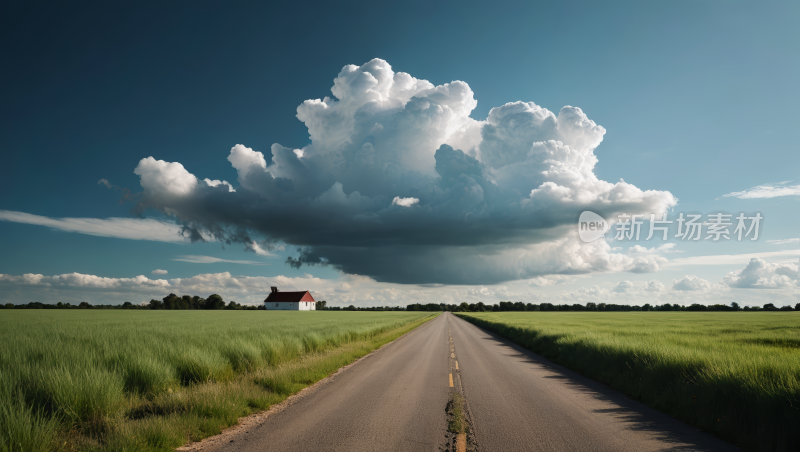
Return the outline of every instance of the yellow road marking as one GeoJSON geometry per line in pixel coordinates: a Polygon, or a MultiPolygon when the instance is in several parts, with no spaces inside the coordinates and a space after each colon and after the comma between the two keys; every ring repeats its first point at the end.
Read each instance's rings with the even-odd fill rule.
{"type": "Polygon", "coordinates": [[[452,374],[453,373],[449,374],[449,387],[454,387],[453,378],[452,374]]]}
{"type": "Polygon", "coordinates": [[[459,362],[455,361],[455,366],[456,370],[459,370],[458,363],[459,362]]]}
{"type": "Polygon", "coordinates": [[[456,444],[456,448],[457,452],[466,452],[466,434],[462,433],[457,435],[456,444]]]}

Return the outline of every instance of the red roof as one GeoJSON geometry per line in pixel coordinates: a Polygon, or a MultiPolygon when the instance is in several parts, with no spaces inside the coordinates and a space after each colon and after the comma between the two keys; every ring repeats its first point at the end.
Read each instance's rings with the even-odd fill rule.
{"type": "Polygon", "coordinates": [[[276,291],[270,293],[268,297],[263,301],[265,302],[315,302],[309,291],[285,292],[276,291]]]}

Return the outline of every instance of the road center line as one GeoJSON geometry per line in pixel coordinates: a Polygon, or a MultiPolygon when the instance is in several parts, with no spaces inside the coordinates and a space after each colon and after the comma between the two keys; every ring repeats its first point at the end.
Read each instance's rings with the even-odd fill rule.
{"type": "Polygon", "coordinates": [[[451,372],[449,375],[449,387],[453,388],[454,387],[453,376],[451,372]]]}

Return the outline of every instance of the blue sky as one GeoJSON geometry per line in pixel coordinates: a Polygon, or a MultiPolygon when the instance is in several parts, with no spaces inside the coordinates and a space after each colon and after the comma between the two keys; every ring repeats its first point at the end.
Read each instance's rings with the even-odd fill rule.
{"type": "MultiPolygon", "coordinates": [[[[4,275],[3,301],[31,301],[43,297],[100,302],[143,301],[169,290],[253,301],[263,298],[260,290],[279,280],[283,287],[314,288],[321,297],[348,304],[407,304],[405,299],[566,300],[642,303],[652,300],[690,300],[680,281],[689,276],[705,281],[688,293],[700,302],[748,300],[786,304],[800,301],[796,275],[800,244],[797,233],[799,188],[787,188],[781,197],[723,196],[758,186],[789,187],[800,185],[796,129],[800,79],[798,9],[795,2],[695,2],[598,4],[594,2],[537,3],[404,2],[400,4],[353,3],[294,8],[241,3],[223,6],[200,2],[116,5],[98,2],[78,5],[14,5],[1,20],[6,62],[2,86],[0,210],[55,218],[132,219],[136,202],[119,202],[120,192],[98,183],[101,179],[137,194],[144,189],[134,170],[145,157],[179,163],[199,179],[224,180],[239,188],[242,175],[227,159],[233,146],[239,143],[269,159],[274,142],[295,150],[309,145],[309,128],[296,117],[298,104],[330,96],[334,80],[345,65],[361,66],[378,57],[399,72],[438,86],[458,80],[466,83],[478,104],[467,114],[474,121],[485,121],[491,109],[515,101],[533,102],[557,115],[563,106],[579,107],[588,119],[606,130],[601,143],[590,151],[598,158],[592,173],[600,180],[672,194],[671,213],[760,212],[765,219],[758,242],[677,243],[671,252],[652,252],[662,259],[657,271],[634,273],[624,267],[549,274],[537,261],[470,284],[442,271],[440,279],[403,275],[416,258],[387,244],[400,239],[419,247],[425,217],[403,217],[404,233],[394,237],[375,231],[373,255],[384,253],[390,261],[407,262],[405,271],[336,249],[335,234],[343,234],[321,215],[319,229],[262,255],[247,251],[241,242],[176,243],[93,236],[84,224],[77,233],[54,229],[37,220],[0,221],[0,274],[4,275]],[[285,266],[301,241],[312,259],[337,255],[341,266],[285,266]],[[700,259],[718,255],[748,255],[740,259],[700,259]],[[754,272],[754,284],[742,284],[746,272],[754,272]],[[661,282],[663,289],[643,289],[651,281],[661,282]],[[167,283],[141,283],[137,275],[167,283]],[[386,268],[383,274],[365,274],[376,267],[386,268]],[[748,271],[751,258],[763,259],[748,271]],[[81,277],[46,279],[76,273],[81,277]]],[[[231,218],[207,206],[182,215],[219,215],[221,224],[248,224],[266,219],[231,218]]],[[[146,218],[177,222],[162,199],[140,214],[146,218]]],[[[435,242],[426,260],[445,254],[457,262],[462,258],[435,242]]],[[[492,253],[509,252],[508,246],[486,237],[492,253]]],[[[557,224],[565,209],[538,215],[557,224]]],[[[458,274],[490,275],[492,271],[475,266],[458,274]]],[[[628,255],[629,244],[610,243],[614,253],[628,255]]],[[[465,227],[451,235],[469,240],[465,227]]],[[[467,247],[469,257],[487,251],[467,247]]],[[[342,180],[345,196],[354,184],[342,180]]],[[[404,198],[423,186],[409,186],[404,198]]]]}

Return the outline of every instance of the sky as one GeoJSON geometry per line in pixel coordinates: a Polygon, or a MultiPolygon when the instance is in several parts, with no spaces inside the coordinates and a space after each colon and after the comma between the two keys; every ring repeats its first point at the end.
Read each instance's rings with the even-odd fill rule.
{"type": "Polygon", "coordinates": [[[387,306],[420,302],[649,303],[800,304],[800,156],[796,134],[800,96],[799,5],[795,2],[441,2],[347,2],[294,6],[254,2],[18,3],[7,7],[0,20],[5,65],[0,86],[0,302],[142,303],[174,292],[258,304],[274,285],[283,290],[308,290],[331,305],[387,306]],[[665,215],[670,224],[666,241],[659,232],[646,241],[651,223],[644,220],[639,240],[619,234],[624,215],[665,215]],[[588,210],[614,226],[602,238],[586,243],[579,236],[578,216],[588,210]],[[677,237],[680,216],[700,215],[701,238],[677,237]],[[708,231],[712,214],[727,214],[729,237],[713,240],[708,231]],[[747,226],[740,241],[735,232],[741,214],[747,226]]]}

